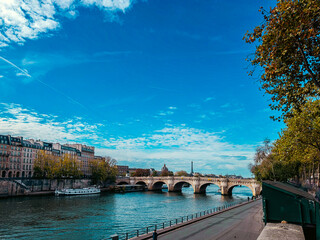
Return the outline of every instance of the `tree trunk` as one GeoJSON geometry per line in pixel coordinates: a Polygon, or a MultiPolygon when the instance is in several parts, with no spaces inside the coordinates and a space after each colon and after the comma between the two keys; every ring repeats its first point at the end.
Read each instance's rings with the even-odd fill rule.
{"type": "Polygon", "coordinates": [[[315,163],[313,161],[312,171],[313,182],[312,180],[313,183],[313,188],[315,185],[315,163]]]}
{"type": "Polygon", "coordinates": [[[308,171],[308,175],[309,185],[313,184],[311,182],[311,169],[310,165],[308,171]]]}

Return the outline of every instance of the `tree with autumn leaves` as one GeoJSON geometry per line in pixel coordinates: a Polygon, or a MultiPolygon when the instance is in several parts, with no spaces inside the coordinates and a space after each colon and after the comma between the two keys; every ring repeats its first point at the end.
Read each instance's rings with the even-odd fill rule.
{"type": "Polygon", "coordinates": [[[244,38],[247,43],[256,44],[256,50],[253,58],[249,60],[254,67],[254,69],[263,70],[260,79],[261,87],[266,93],[270,95],[272,102],[270,106],[272,110],[277,110],[281,112],[281,117],[277,120],[289,118],[293,115],[292,109],[299,111],[308,100],[314,98],[319,97],[320,89],[320,1],[316,0],[279,0],[276,6],[268,11],[262,8],[260,10],[264,17],[264,22],[260,25],[254,28],[253,32],[247,32],[244,38]]]}
{"type": "Polygon", "coordinates": [[[91,171],[91,179],[92,179],[94,183],[98,184],[105,181],[109,180],[110,181],[115,181],[118,171],[116,164],[116,160],[110,157],[106,157],[106,160],[94,159],[90,160],[89,164],[91,171]]]}
{"type": "Polygon", "coordinates": [[[265,141],[262,146],[257,148],[254,164],[250,165],[251,170],[259,180],[267,179],[285,181],[290,178],[305,181],[314,181],[316,173],[320,172],[320,49],[320,0],[279,0],[276,6],[268,11],[262,8],[260,10],[264,17],[264,22],[252,31],[247,33],[244,38],[249,43],[256,44],[256,50],[253,58],[249,60],[254,67],[250,74],[262,69],[262,73],[260,77],[261,88],[269,95],[272,101],[270,109],[280,111],[280,117],[271,116],[278,121],[283,120],[286,126],[279,135],[279,139],[272,143],[265,141]]]}
{"type": "Polygon", "coordinates": [[[83,176],[83,173],[81,171],[81,163],[77,159],[77,158],[69,154],[65,154],[62,156],[56,156],[48,153],[43,150],[38,152],[37,157],[34,162],[34,176],[38,178],[47,178],[51,179],[56,178],[78,178],[83,176]]]}
{"type": "MultiPolygon", "coordinates": [[[[38,152],[37,157],[34,162],[34,176],[37,178],[61,179],[62,178],[80,178],[84,176],[81,170],[81,163],[76,157],[69,154],[64,154],[61,156],[56,156],[42,150],[38,152]]],[[[106,159],[91,159],[89,162],[91,173],[91,178],[94,183],[100,183],[108,180],[113,181],[115,180],[117,173],[116,160],[110,157],[106,157],[106,159]]]]}

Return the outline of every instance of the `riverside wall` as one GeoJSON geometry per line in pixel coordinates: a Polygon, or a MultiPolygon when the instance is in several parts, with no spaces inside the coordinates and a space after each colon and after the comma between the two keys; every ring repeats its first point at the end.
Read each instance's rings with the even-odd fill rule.
{"type": "Polygon", "coordinates": [[[83,188],[91,186],[91,179],[0,179],[0,197],[11,197],[18,196],[33,195],[37,195],[54,194],[55,189],[72,188],[83,188]]]}

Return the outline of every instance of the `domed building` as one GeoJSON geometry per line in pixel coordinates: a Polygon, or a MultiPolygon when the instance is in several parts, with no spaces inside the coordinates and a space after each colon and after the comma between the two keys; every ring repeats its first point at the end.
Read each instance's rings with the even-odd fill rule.
{"type": "Polygon", "coordinates": [[[169,171],[167,167],[166,168],[166,164],[163,164],[165,165],[161,168],[161,172],[168,172],[169,171]]]}

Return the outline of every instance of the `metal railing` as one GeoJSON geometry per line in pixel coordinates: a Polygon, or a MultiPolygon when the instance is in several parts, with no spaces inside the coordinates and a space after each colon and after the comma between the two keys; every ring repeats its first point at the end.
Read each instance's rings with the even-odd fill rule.
{"type": "Polygon", "coordinates": [[[236,205],[240,204],[244,202],[247,202],[247,200],[241,200],[243,201],[239,201],[217,207],[203,211],[192,214],[185,216],[180,217],[172,220],[152,225],[147,226],[143,228],[138,229],[128,232],[124,233],[116,234],[106,239],[121,240],[126,240],[146,234],[151,233],[156,230],[156,231],[160,230],[180,224],[208,215],[214,213],[218,212],[236,205]]]}

